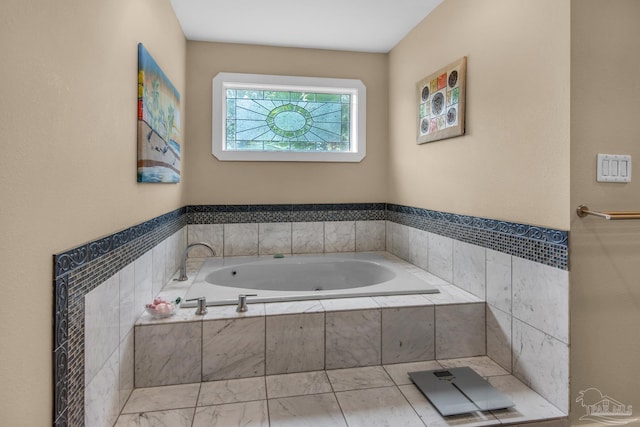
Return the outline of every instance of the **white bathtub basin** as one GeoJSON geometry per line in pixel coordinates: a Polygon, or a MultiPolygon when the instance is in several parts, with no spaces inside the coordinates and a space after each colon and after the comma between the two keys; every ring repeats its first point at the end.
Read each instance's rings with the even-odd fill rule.
{"type": "MultiPolygon", "coordinates": [[[[311,256],[292,255],[283,258],[263,257],[210,258],[202,265],[184,299],[206,297],[208,305],[237,304],[239,294],[258,294],[250,300],[256,302],[268,302],[367,296],[437,293],[438,289],[417,277],[391,261],[376,253],[351,253],[311,256]]],[[[182,307],[193,307],[195,302],[183,303],[182,307]]]]}

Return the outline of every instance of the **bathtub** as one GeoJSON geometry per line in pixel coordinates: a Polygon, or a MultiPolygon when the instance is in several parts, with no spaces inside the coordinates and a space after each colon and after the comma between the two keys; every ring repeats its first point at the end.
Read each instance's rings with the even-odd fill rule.
{"type": "MultiPolygon", "coordinates": [[[[253,302],[272,302],[370,296],[439,293],[437,288],[407,271],[399,263],[390,260],[377,253],[350,253],[348,254],[330,254],[314,256],[300,255],[287,256],[283,258],[267,257],[247,257],[213,258],[207,259],[198,272],[185,297],[187,299],[206,297],[208,306],[218,305],[237,304],[239,294],[258,294],[249,300],[253,302]]],[[[183,302],[182,307],[194,307],[196,302],[183,302]]]]}

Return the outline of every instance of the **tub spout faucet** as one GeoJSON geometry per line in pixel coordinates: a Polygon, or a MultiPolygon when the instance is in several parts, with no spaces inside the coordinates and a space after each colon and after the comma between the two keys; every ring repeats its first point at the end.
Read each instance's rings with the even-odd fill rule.
{"type": "Polygon", "coordinates": [[[189,252],[195,247],[201,246],[208,248],[211,253],[211,256],[216,256],[214,249],[208,244],[203,242],[196,242],[198,243],[193,243],[187,246],[184,252],[182,260],[179,271],[179,276],[176,280],[180,281],[184,281],[188,280],[187,271],[186,265],[189,252]]]}

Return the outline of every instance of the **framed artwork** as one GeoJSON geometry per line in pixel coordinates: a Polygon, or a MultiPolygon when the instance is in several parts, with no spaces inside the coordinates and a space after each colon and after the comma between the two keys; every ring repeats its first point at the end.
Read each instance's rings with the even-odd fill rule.
{"type": "Polygon", "coordinates": [[[430,75],[418,82],[417,87],[417,143],[420,144],[450,138],[464,134],[465,130],[465,93],[466,71],[466,56],[430,75]]]}
{"type": "Polygon", "coordinates": [[[141,183],[180,183],[181,159],[181,145],[180,95],[173,85],[143,45],[138,43],[138,113],[137,181],[141,183]]]}

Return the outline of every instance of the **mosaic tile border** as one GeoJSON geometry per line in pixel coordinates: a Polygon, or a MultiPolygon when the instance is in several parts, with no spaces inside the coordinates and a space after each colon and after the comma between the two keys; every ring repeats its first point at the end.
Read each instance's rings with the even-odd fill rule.
{"type": "Polygon", "coordinates": [[[54,256],[54,312],[53,351],[54,401],[53,426],[84,426],[84,296],[111,276],[167,238],[186,226],[186,208],[181,208],[108,236],[79,246],[54,256]]]}
{"type": "Polygon", "coordinates": [[[277,222],[306,222],[384,220],[386,216],[385,209],[385,203],[358,203],[354,204],[303,204],[269,205],[205,205],[187,206],[188,224],[258,223],[277,222]]]}
{"type": "Polygon", "coordinates": [[[561,269],[568,270],[568,232],[566,231],[490,219],[448,213],[399,205],[387,204],[387,220],[404,225],[452,238],[458,240],[498,251],[561,269]]]}
{"type": "Polygon", "coordinates": [[[563,269],[568,269],[568,232],[540,227],[385,203],[358,203],[350,204],[222,205],[203,205],[187,206],[110,235],[54,255],[54,325],[53,337],[54,415],[54,426],[82,426],[84,422],[84,296],[108,278],[187,224],[210,224],[276,222],[351,221],[386,220],[431,232],[563,269]]]}

